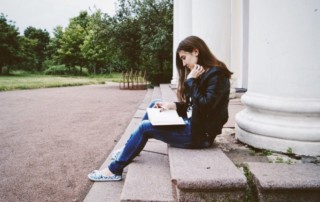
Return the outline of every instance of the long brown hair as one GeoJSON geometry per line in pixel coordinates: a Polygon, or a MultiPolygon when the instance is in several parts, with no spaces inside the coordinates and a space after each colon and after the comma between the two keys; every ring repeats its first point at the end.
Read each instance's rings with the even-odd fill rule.
{"type": "Polygon", "coordinates": [[[198,64],[202,66],[206,69],[214,67],[218,68],[226,77],[230,79],[233,73],[229,71],[225,64],[216,58],[212,53],[206,44],[203,40],[196,36],[189,36],[180,42],[178,47],[176,51],[176,64],[179,75],[179,79],[177,95],[179,100],[181,101],[185,101],[185,95],[184,82],[186,78],[190,71],[187,67],[184,67],[181,59],[179,56],[179,51],[183,51],[192,53],[193,50],[198,49],[199,53],[198,56],[198,60],[197,64],[198,64]]]}

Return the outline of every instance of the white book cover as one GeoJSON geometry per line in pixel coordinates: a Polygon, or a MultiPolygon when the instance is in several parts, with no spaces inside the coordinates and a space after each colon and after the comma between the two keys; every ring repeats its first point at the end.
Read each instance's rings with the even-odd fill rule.
{"type": "Polygon", "coordinates": [[[160,108],[147,108],[147,111],[149,119],[152,125],[156,126],[167,125],[185,125],[185,123],[182,117],[179,117],[179,116],[176,110],[168,110],[160,111],[160,108]]]}

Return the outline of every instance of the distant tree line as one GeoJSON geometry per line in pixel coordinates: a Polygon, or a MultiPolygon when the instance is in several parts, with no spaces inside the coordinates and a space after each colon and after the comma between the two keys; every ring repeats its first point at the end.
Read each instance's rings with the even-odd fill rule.
{"type": "Polygon", "coordinates": [[[115,16],[110,16],[98,10],[92,11],[83,11],[77,16],[71,19],[68,26],[64,28],[60,26],[55,27],[52,38],[46,30],[29,27],[25,30],[23,36],[19,33],[13,22],[7,20],[4,14],[0,14],[0,74],[9,74],[13,70],[22,70],[34,72],[42,72],[46,74],[64,74],[77,75],[100,74],[133,70],[147,71],[150,80],[156,84],[163,82],[167,82],[171,79],[172,65],[173,27],[173,0],[118,0],[118,7],[115,16]]]}

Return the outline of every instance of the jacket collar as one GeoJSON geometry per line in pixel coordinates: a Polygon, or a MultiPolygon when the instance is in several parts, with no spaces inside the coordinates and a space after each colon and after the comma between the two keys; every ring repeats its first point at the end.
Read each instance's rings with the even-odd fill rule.
{"type": "Polygon", "coordinates": [[[200,85],[209,77],[213,74],[215,74],[215,73],[220,71],[216,68],[216,67],[212,67],[208,69],[201,77],[200,81],[200,85]]]}

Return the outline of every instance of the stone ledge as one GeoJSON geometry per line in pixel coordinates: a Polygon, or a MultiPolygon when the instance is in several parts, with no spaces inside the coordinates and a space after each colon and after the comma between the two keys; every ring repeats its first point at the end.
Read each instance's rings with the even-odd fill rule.
{"type": "Polygon", "coordinates": [[[247,163],[250,171],[253,177],[258,194],[259,201],[309,201],[313,202],[320,201],[320,166],[312,164],[296,164],[292,165],[284,164],[256,163],[247,163]]]}
{"type": "Polygon", "coordinates": [[[192,150],[190,149],[181,149],[170,147],[168,151],[170,166],[172,180],[176,188],[178,200],[182,201],[225,200],[243,200],[247,186],[246,178],[241,172],[221,150],[215,146],[214,148],[192,150]]]}
{"type": "Polygon", "coordinates": [[[174,102],[177,101],[177,97],[173,90],[172,89],[169,84],[160,84],[160,86],[162,97],[163,100],[168,101],[174,102]]]}
{"type": "Polygon", "coordinates": [[[161,97],[162,93],[160,87],[154,87],[152,96],[152,100],[157,99],[161,99],[162,95],[161,97]]]}
{"type": "Polygon", "coordinates": [[[153,89],[147,89],[147,91],[146,96],[145,96],[143,101],[142,102],[139,106],[138,109],[143,110],[145,110],[148,106],[148,105],[152,98],[153,94],[153,89]]]}
{"type": "Polygon", "coordinates": [[[159,140],[153,139],[149,139],[146,145],[143,150],[143,151],[153,153],[159,154],[168,155],[168,148],[167,144],[159,140]]]}
{"type": "Polygon", "coordinates": [[[147,152],[142,152],[140,156],[135,159],[129,166],[125,182],[120,199],[121,197],[121,202],[134,201],[144,202],[145,201],[170,202],[174,201],[169,167],[168,156],[164,155],[147,152]]]}

